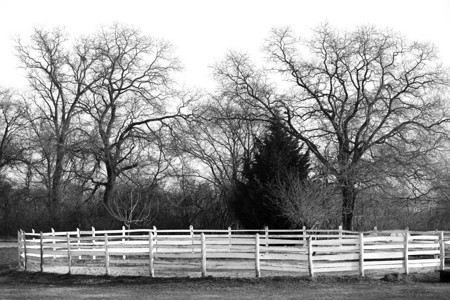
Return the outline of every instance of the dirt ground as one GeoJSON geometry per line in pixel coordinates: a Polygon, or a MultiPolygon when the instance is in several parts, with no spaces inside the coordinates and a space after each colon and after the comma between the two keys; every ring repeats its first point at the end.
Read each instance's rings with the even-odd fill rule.
{"type": "Polygon", "coordinates": [[[17,247],[0,247],[0,299],[7,299],[155,299],[253,299],[257,298],[268,299],[414,299],[450,299],[450,283],[439,283],[439,273],[433,272],[407,275],[391,274],[383,278],[350,276],[326,276],[313,279],[306,277],[279,277],[251,278],[217,278],[213,277],[201,278],[150,278],[146,276],[106,276],[51,274],[35,272],[25,272],[15,270],[17,263],[17,247]]]}

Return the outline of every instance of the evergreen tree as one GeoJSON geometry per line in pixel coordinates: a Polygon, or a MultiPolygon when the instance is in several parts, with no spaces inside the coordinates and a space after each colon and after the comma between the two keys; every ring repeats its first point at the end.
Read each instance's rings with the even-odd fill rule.
{"type": "Polygon", "coordinates": [[[255,143],[254,157],[246,159],[243,173],[244,181],[237,183],[235,196],[232,203],[232,207],[236,216],[242,225],[246,228],[262,228],[267,225],[270,228],[287,228],[289,224],[287,219],[281,215],[280,210],[277,206],[273,192],[272,186],[276,183],[294,176],[302,181],[307,180],[309,165],[309,153],[301,153],[302,148],[299,144],[298,140],[292,137],[281,122],[275,118],[272,121],[263,139],[257,139],[255,143]]]}

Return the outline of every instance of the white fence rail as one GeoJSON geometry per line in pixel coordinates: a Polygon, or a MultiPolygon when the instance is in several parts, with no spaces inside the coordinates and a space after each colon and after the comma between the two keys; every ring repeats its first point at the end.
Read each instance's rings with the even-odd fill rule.
{"type": "Polygon", "coordinates": [[[28,270],[35,265],[42,273],[45,267],[57,265],[67,267],[68,273],[72,272],[74,265],[87,267],[94,264],[102,267],[107,275],[111,275],[111,268],[119,268],[132,265],[146,268],[148,275],[153,277],[165,273],[176,275],[182,271],[197,272],[203,276],[233,272],[254,272],[256,277],[283,273],[316,275],[325,273],[342,272],[352,272],[362,276],[373,270],[401,270],[406,273],[420,269],[427,268],[444,270],[445,266],[445,258],[446,234],[450,239],[450,234],[439,232],[412,232],[406,231],[361,233],[341,230],[273,230],[194,230],[191,226],[190,230],[159,230],[155,228],[147,230],[119,230],[97,231],[93,228],[89,231],[37,233],[18,232],[18,245],[19,267],[28,270]]]}

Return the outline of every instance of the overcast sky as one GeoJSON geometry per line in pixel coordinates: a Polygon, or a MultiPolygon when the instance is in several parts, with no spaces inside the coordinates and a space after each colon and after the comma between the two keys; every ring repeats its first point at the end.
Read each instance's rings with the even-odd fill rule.
{"type": "Polygon", "coordinates": [[[284,0],[158,0],[76,0],[0,0],[0,86],[5,87],[21,88],[26,83],[22,71],[17,68],[18,62],[14,55],[14,39],[17,35],[28,39],[34,26],[48,28],[62,26],[73,36],[93,32],[101,26],[118,22],[138,27],[147,34],[170,41],[175,47],[177,55],[185,67],[181,80],[186,84],[202,88],[211,86],[211,65],[222,58],[228,49],[244,51],[256,56],[272,27],[291,26],[297,35],[302,36],[311,34],[311,29],[328,20],[330,25],[343,29],[351,29],[358,25],[373,24],[382,28],[389,27],[402,33],[410,40],[426,41],[434,43],[440,51],[441,59],[446,65],[450,65],[450,0],[313,0],[304,1],[284,0]]]}

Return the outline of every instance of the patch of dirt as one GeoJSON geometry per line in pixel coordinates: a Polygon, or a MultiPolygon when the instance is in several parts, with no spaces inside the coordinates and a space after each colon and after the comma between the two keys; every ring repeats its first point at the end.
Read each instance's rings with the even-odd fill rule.
{"type": "Polygon", "coordinates": [[[393,273],[389,274],[386,274],[381,280],[388,282],[393,282],[397,283],[402,282],[407,283],[411,281],[409,276],[408,275],[397,273],[393,273]]]}

